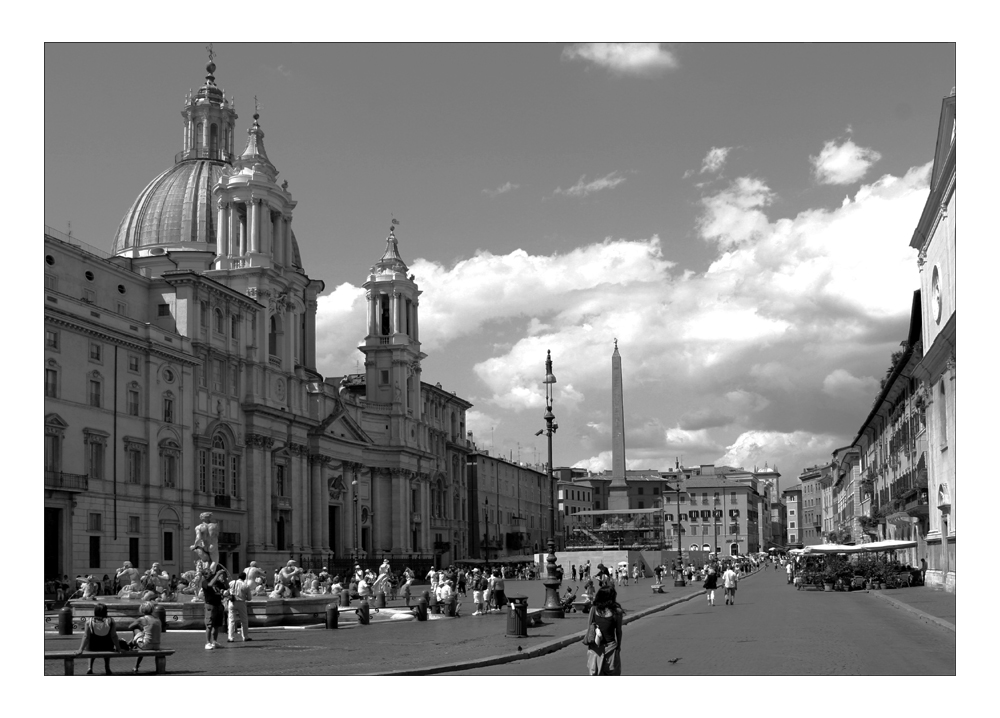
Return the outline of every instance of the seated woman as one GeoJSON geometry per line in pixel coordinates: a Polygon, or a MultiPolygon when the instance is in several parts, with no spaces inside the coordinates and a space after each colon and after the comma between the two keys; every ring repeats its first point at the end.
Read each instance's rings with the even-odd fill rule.
{"type": "MultiPolygon", "coordinates": [[[[107,608],[105,604],[99,602],[94,605],[94,616],[87,619],[80,645],[79,652],[91,651],[96,652],[120,652],[115,622],[113,618],[109,618],[107,614],[107,608]]],[[[109,675],[112,674],[108,657],[104,657],[105,673],[109,675]]],[[[93,674],[94,658],[90,658],[87,674],[93,674]]]]}
{"type": "MultiPolygon", "coordinates": [[[[160,646],[161,625],[159,619],[153,616],[154,604],[150,601],[144,601],[140,607],[141,616],[135,621],[130,624],[129,629],[135,633],[129,645],[135,650],[159,650],[160,646]]],[[[143,657],[140,654],[133,669],[133,673],[137,673],[143,657]]]]}
{"type": "Polygon", "coordinates": [[[343,590],[342,582],[341,581],[341,577],[339,575],[331,578],[331,583],[329,588],[329,592],[333,598],[339,599],[340,596],[343,590]]]}

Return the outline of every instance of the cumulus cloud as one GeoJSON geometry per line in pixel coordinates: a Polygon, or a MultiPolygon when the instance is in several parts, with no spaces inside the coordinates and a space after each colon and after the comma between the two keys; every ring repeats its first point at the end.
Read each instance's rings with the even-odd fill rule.
{"type": "Polygon", "coordinates": [[[873,164],[881,159],[881,154],[873,149],[858,146],[849,138],[838,144],[837,140],[827,141],[818,155],[810,157],[815,180],[821,184],[845,185],[854,183],[862,179],[873,164]]]}
{"type": "MultiPolygon", "coordinates": [[[[898,176],[887,175],[861,187],[842,205],[782,216],[780,198],[761,178],[741,177],[703,199],[697,230],[716,254],[706,270],[677,267],[656,235],[647,239],[607,239],[563,254],[543,255],[519,249],[502,255],[482,251],[449,265],[420,258],[411,263],[421,287],[421,346],[431,357],[425,364],[425,380],[436,381],[432,368],[458,341],[473,370],[468,377],[456,373],[453,385],[486,419],[470,415],[469,428],[503,425],[514,442],[527,442],[541,423],[545,351],[551,350],[556,378],[554,411],[560,426],[557,464],[600,467],[610,446],[610,359],[617,336],[624,368],[627,454],[644,469],[671,466],[675,455],[698,464],[718,460],[736,466],[779,462],[786,472],[823,460],[858,427],[843,424],[859,413],[849,402],[867,410],[876,385],[869,375],[883,369],[888,353],[904,335],[918,274],[908,235],[924,206],[930,163],[898,176]]],[[[319,370],[330,375],[353,371],[365,321],[363,289],[342,284],[318,303],[319,370]]]]}
{"type": "Polygon", "coordinates": [[[657,76],[678,67],[677,57],[658,43],[587,43],[568,46],[562,51],[562,59],[568,61],[579,60],[602,67],[617,75],[657,76]]]}
{"type": "Polygon", "coordinates": [[[581,177],[575,185],[566,189],[558,188],[554,190],[554,195],[562,195],[572,197],[585,197],[599,191],[613,188],[624,182],[626,178],[617,172],[613,172],[605,176],[588,182],[585,175],[581,177]]]}
{"type": "Polygon", "coordinates": [[[706,155],[703,161],[700,173],[714,173],[719,171],[725,163],[728,155],[732,148],[728,147],[712,147],[706,155]]]}
{"type": "Polygon", "coordinates": [[[508,181],[495,189],[483,189],[482,192],[492,198],[512,191],[519,188],[520,184],[515,184],[508,181]]]}

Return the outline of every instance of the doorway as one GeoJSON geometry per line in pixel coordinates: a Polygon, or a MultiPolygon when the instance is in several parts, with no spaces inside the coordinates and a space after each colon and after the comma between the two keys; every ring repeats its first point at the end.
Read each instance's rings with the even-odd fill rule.
{"type": "Polygon", "coordinates": [[[65,572],[62,567],[61,556],[62,526],[62,509],[45,507],[44,512],[44,577],[61,577],[65,572]]]}
{"type": "Polygon", "coordinates": [[[339,543],[337,539],[339,532],[340,524],[339,520],[340,508],[337,506],[328,506],[328,543],[330,550],[334,556],[339,556],[338,549],[339,543]]]}

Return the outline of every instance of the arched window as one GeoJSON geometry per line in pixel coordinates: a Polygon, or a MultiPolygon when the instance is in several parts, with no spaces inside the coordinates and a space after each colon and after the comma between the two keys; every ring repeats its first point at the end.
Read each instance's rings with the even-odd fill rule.
{"type": "Polygon", "coordinates": [[[173,423],[175,418],[174,403],[174,397],[172,392],[168,391],[163,394],[163,419],[164,423],[173,423]]]}
{"type": "Polygon", "coordinates": [[[441,518],[446,518],[445,511],[445,489],[443,480],[438,479],[437,483],[436,498],[436,506],[437,516],[441,518]]]}
{"type": "Polygon", "coordinates": [[[461,517],[460,500],[459,494],[457,490],[453,493],[453,513],[452,515],[454,519],[458,519],[461,517]]]}
{"type": "Polygon", "coordinates": [[[218,127],[214,122],[210,127],[210,147],[211,155],[214,159],[218,157],[218,127]]]}
{"type": "Polygon", "coordinates": [[[268,351],[271,356],[278,356],[278,323],[276,317],[272,316],[271,315],[269,323],[268,346],[268,351]]]}
{"type": "Polygon", "coordinates": [[[224,333],[224,315],[221,308],[216,308],[214,314],[215,318],[214,329],[216,332],[221,334],[224,333]]]}
{"type": "MultiPolygon", "coordinates": [[[[199,475],[198,480],[199,490],[204,491],[209,483],[209,492],[219,497],[226,496],[236,497],[240,495],[240,477],[241,457],[229,443],[222,433],[217,433],[213,438],[211,449],[208,456],[204,456],[204,450],[199,450],[199,475]]],[[[228,503],[220,504],[215,505],[228,505],[228,503]]]]}
{"type": "Polygon", "coordinates": [[[198,122],[196,126],[195,144],[196,148],[203,148],[203,137],[204,125],[202,122],[198,122]]]}
{"type": "Polygon", "coordinates": [[[233,315],[231,318],[231,329],[230,333],[232,339],[239,339],[239,331],[240,317],[237,315],[233,315]]]}

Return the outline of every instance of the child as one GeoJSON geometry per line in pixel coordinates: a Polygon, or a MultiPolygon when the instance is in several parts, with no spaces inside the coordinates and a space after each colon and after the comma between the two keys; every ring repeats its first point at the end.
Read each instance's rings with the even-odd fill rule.
{"type": "MultiPolygon", "coordinates": [[[[160,644],[161,625],[159,619],[153,616],[154,604],[150,601],[144,601],[140,607],[141,616],[128,627],[135,632],[129,646],[134,650],[159,650],[160,644]]],[[[139,654],[132,673],[137,673],[143,657],[139,654]]]]}
{"type": "MultiPolygon", "coordinates": [[[[105,604],[99,602],[94,605],[94,616],[86,621],[84,632],[80,646],[79,651],[105,652],[109,651],[120,652],[114,619],[107,616],[107,608],[105,604]]],[[[108,657],[104,657],[105,672],[108,675],[112,674],[108,657]]],[[[93,674],[94,658],[90,658],[87,674],[93,674]]]]}

